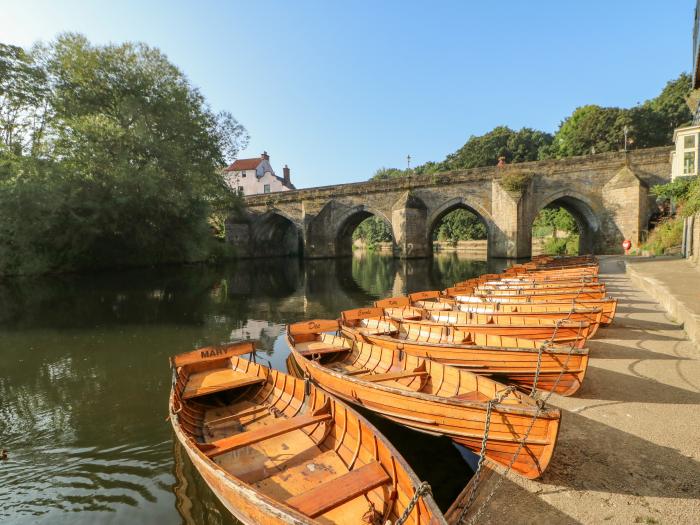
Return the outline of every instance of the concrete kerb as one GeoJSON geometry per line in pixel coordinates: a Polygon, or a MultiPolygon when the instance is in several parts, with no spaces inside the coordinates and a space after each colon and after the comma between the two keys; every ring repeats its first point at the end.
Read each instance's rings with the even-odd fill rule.
{"type": "MultiPolygon", "coordinates": [[[[687,268],[693,278],[697,272],[697,277],[685,282],[689,290],[695,292],[698,298],[691,300],[679,294],[679,290],[645,271],[643,261],[625,261],[626,272],[633,284],[653,297],[667,312],[669,317],[676,322],[681,323],[690,340],[700,348],[700,274],[685,261],[676,259],[672,261],[679,265],[683,263],[687,264],[687,268]]],[[[673,271],[669,269],[669,274],[673,271]]]]}

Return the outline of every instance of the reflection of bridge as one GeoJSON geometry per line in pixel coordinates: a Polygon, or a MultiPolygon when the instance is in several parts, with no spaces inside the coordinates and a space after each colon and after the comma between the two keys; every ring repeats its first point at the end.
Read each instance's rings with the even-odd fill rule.
{"type": "Polygon", "coordinates": [[[244,256],[263,256],[302,253],[307,257],[337,257],[351,254],[351,235],[357,225],[372,214],[380,218],[390,226],[394,239],[394,254],[399,257],[424,257],[432,254],[432,232],[446,214],[457,208],[465,208],[477,214],[488,230],[488,249],[490,257],[526,257],[530,255],[532,222],[543,207],[559,205],[567,209],[577,221],[581,232],[581,252],[617,252],[622,239],[627,238],[635,245],[639,242],[651,212],[649,186],[670,180],[669,148],[648,149],[511,165],[502,168],[490,167],[398,179],[331,186],[246,197],[247,211],[241,216],[228,221],[228,238],[244,256]],[[525,176],[519,190],[507,181],[520,174],[525,176]]]}

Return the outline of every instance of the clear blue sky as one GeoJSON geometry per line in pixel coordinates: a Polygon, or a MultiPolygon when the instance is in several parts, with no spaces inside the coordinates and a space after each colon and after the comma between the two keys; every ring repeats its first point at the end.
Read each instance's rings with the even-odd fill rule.
{"type": "Polygon", "coordinates": [[[694,0],[653,1],[649,0],[392,2],[148,1],[3,0],[0,6],[0,41],[27,46],[38,40],[49,40],[62,31],[79,31],[96,43],[138,40],[160,48],[202,90],[214,109],[229,109],[251,134],[251,144],[241,157],[255,156],[267,149],[278,175],[286,162],[298,187],[365,180],[380,166],[404,167],[409,152],[415,163],[442,159],[474,134],[481,134],[502,123],[515,128],[526,126],[552,131],[578,106],[588,104],[630,106],[656,95],[668,80],[690,69],[694,0]]]}

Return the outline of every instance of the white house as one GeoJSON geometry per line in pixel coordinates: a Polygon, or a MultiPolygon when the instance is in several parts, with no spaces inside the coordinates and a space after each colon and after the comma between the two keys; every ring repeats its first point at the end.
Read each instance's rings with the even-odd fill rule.
{"type": "Polygon", "coordinates": [[[674,132],[673,138],[675,147],[671,152],[672,174],[672,180],[684,176],[694,176],[698,175],[698,154],[700,146],[700,125],[687,126],[689,127],[677,128],[674,132]]]}
{"type": "Polygon", "coordinates": [[[239,159],[229,166],[224,169],[224,177],[229,186],[236,190],[243,195],[251,195],[265,193],[269,193],[296,189],[290,179],[290,171],[289,167],[285,165],[283,169],[283,177],[277,176],[269,162],[270,158],[266,151],[259,158],[245,159],[239,159]]]}

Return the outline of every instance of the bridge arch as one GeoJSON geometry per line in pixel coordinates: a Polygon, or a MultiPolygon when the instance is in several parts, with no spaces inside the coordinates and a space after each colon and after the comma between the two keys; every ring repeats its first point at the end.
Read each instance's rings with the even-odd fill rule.
{"type": "Polygon", "coordinates": [[[578,227],[579,233],[579,239],[578,254],[595,253],[596,247],[596,238],[600,235],[601,225],[600,214],[595,211],[596,205],[587,197],[577,192],[567,189],[563,189],[548,195],[540,200],[531,217],[529,223],[530,227],[529,232],[532,236],[532,225],[540,211],[546,208],[563,208],[572,216],[578,227]]]}
{"type": "Polygon", "coordinates": [[[266,212],[255,219],[252,225],[251,237],[257,253],[264,256],[287,256],[303,254],[303,230],[289,215],[277,209],[273,209],[266,212]]]}
{"type": "Polygon", "coordinates": [[[427,245],[431,254],[433,250],[433,235],[435,230],[446,216],[452,212],[459,209],[464,209],[474,214],[485,227],[487,236],[487,245],[490,245],[494,238],[495,224],[489,212],[477,203],[475,203],[463,197],[456,197],[443,203],[430,212],[427,220],[426,237],[427,245]]]}
{"type": "Polygon", "coordinates": [[[347,208],[338,216],[337,225],[334,236],[336,246],[335,253],[339,256],[351,256],[353,244],[352,234],[360,224],[367,219],[374,216],[382,221],[387,227],[391,237],[392,253],[396,245],[392,224],[388,217],[382,212],[363,204],[347,208]]]}

